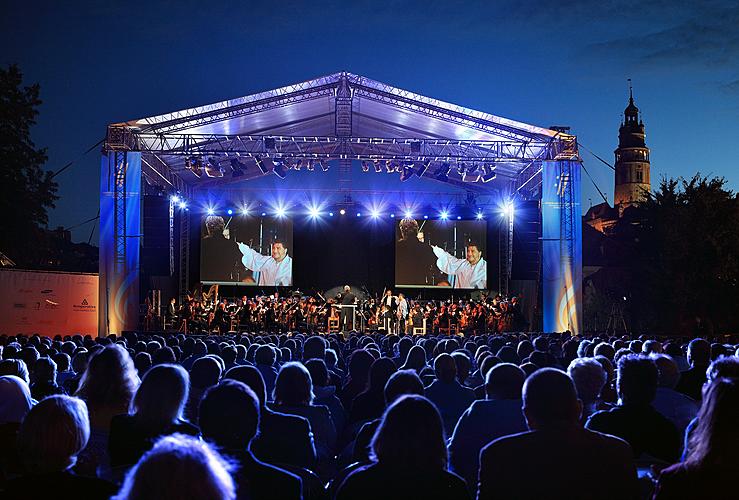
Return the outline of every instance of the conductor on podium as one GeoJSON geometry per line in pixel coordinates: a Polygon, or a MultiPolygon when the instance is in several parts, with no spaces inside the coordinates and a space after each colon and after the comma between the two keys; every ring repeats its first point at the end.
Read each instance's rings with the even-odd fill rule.
{"type": "Polygon", "coordinates": [[[352,306],[356,304],[357,298],[351,291],[350,286],[346,285],[341,298],[341,305],[343,306],[341,309],[341,331],[348,331],[354,328],[354,308],[345,306],[352,306]]]}

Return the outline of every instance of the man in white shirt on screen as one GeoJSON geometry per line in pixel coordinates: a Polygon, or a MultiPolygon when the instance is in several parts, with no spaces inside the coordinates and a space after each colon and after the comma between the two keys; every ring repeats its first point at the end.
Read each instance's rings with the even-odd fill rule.
{"type": "Polygon", "coordinates": [[[292,286],[292,260],[287,251],[284,241],[275,238],[271,245],[271,255],[267,256],[261,254],[240,241],[237,246],[242,254],[242,263],[248,269],[259,273],[258,285],[267,286],[292,286]]]}
{"type": "Polygon", "coordinates": [[[432,249],[437,258],[436,264],[440,271],[447,274],[455,276],[454,288],[483,289],[487,289],[487,263],[483,258],[477,242],[469,241],[466,247],[466,259],[459,259],[449,254],[439,247],[432,245],[432,249]]]}

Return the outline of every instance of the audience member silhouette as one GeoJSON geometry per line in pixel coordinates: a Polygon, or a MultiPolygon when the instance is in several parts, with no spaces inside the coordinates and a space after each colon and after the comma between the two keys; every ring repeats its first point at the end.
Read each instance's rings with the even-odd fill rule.
{"type": "Polygon", "coordinates": [[[459,476],[447,471],[447,453],[441,416],[433,403],[422,396],[405,395],[389,406],[385,413],[372,441],[372,464],[358,469],[350,474],[339,487],[336,499],[402,499],[415,498],[452,500],[469,498],[465,483],[459,476]]]}
{"type": "Polygon", "coordinates": [[[673,422],[681,436],[692,419],[696,416],[700,406],[695,400],[675,390],[680,377],[677,363],[669,356],[665,354],[653,354],[651,357],[654,361],[658,369],[658,385],[653,405],[656,410],[673,422]]]}
{"type": "Polygon", "coordinates": [[[480,452],[483,447],[499,437],[526,431],[527,427],[523,414],[521,396],[526,374],[517,366],[509,363],[495,365],[488,373],[485,385],[487,399],[474,401],[470,407],[462,414],[451,437],[449,447],[450,469],[464,478],[471,492],[476,491],[480,452]]]}
{"type": "Polygon", "coordinates": [[[600,394],[607,381],[607,375],[605,370],[600,362],[594,358],[576,358],[568,365],[567,372],[572,379],[576,389],[578,397],[583,406],[581,418],[582,423],[585,423],[590,416],[597,411],[605,408],[600,398],[600,394]]]}
{"type": "Polygon", "coordinates": [[[165,500],[197,499],[220,500],[232,500],[236,498],[236,488],[231,475],[233,467],[215,450],[208,443],[186,435],[177,434],[160,438],[155,444],[128,473],[121,489],[113,500],[148,500],[152,499],[165,500]]]}
{"type": "Polygon", "coordinates": [[[234,477],[238,489],[236,498],[253,500],[279,498],[284,499],[301,499],[301,483],[300,478],[281,469],[258,460],[249,449],[250,443],[257,433],[259,426],[260,407],[258,398],[250,388],[241,382],[234,380],[225,380],[218,385],[207,390],[200,403],[199,422],[204,438],[217,446],[221,452],[238,465],[234,477]]]}
{"type": "Polygon", "coordinates": [[[16,475],[22,472],[18,455],[16,443],[18,430],[24,418],[34,405],[28,385],[23,379],[14,375],[1,375],[0,380],[0,487],[9,475],[16,475]]]}
{"type": "Polygon", "coordinates": [[[79,476],[71,472],[78,454],[84,449],[90,436],[89,418],[86,404],[80,399],[62,395],[53,395],[46,398],[29,411],[25,417],[18,433],[18,450],[24,470],[24,475],[7,483],[4,498],[11,500],[44,500],[50,498],[68,498],[107,499],[117,491],[113,484],[96,478],[79,476]]]}
{"type": "Polygon", "coordinates": [[[110,463],[111,467],[128,466],[135,464],[145,452],[149,450],[160,436],[178,433],[196,436],[200,433],[198,428],[183,418],[184,407],[188,397],[189,377],[186,371],[179,365],[161,364],[152,367],[145,375],[131,403],[130,414],[119,415],[112,418],[109,442],[110,463]]]}
{"type": "Polygon", "coordinates": [[[684,394],[697,401],[701,401],[701,393],[702,387],[706,380],[706,372],[711,360],[711,346],[709,342],[700,338],[691,340],[688,345],[687,358],[690,365],[690,369],[682,373],[675,389],[684,394]]]}
{"type": "Polygon", "coordinates": [[[355,397],[350,410],[350,422],[354,423],[372,420],[379,418],[383,413],[385,409],[385,402],[384,389],[387,382],[391,376],[397,369],[394,362],[389,358],[381,358],[374,361],[370,369],[369,384],[365,390],[355,397]]]}
{"type": "Polygon", "coordinates": [[[434,371],[436,379],[425,390],[425,395],[438,409],[442,417],[446,434],[451,435],[457,422],[464,411],[468,409],[475,399],[474,391],[461,385],[457,379],[456,363],[450,354],[443,353],[438,355],[434,361],[434,371]]]}
{"type": "Polygon", "coordinates": [[[530,431],[499,438],[482,449],[481,455],[477,499],[504,498],[529,499],[552,498],[587,499],[595,497],[619,499],[633,498],[637,495],[636,471],[632,463],[632,454],[627,443],[615,437],[583,429],[579,421],[582,405],[578,399],[574,384],[567,374],[557,369],[545,368],[537,371],[526,380],[523,389],[523,411],[530,431]]]}

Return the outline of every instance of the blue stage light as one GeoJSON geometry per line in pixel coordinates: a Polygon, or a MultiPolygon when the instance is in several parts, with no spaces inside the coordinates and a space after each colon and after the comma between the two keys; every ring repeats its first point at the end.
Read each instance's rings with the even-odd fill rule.
{"type": "Polygon", "coordinates": [[[263,217],[265,217],[267,214],[264,212],[262,212],[261,215],[263,217]]]}
{"type": "Polygon", "coordinates": [[[428,215],[424,215],[423,217],[424,219],[428,219],[428,215]]]}
{"type": "Polygon", "coordinates": [[[406,210],[404,214],[404,217],[408,219],[412,218],[413,213],[409,210],[406,210]]]}
{"type": "Polygon", "coordinates": [[[461,216],[457,216],[457,220],[461,220],[461,216]]]}
{"type": "Polygon", "coordinates": [[[359,212],[357,212],[356,216],[359,217],[361,217],[361,213],[359,212]]]}
{"type": "Polygon", "coordinates": [[[479,220],[483,219],[483,214],[482,212],[478,212],[476,216],[477,219],[479,220]]]}
{"type": "Polygon", "coordinates": [[[170,199],[174,204],[178,204],[180,201],[180,197],[177,195],[172,195],[170,199]]]}
{"type": "Polygon", "coordinates": [[[178,205],[180,209],[187,209],[187,204],[184,200],[180,200],[182,201],[179,201],[179,205],[178,205]]]}
{"type": "Polygon", "coordinates": [[[278,206],[276,209],[276,216],[280,218],[285,217],[287,212],[285,208],[281,206],[278,206]]]}
{"type": "Polygon", "coordinates": [[[513,218],[515,210],[515,207],[513,202],[511,201],[507,201],[501,208],[501,209],[500,213],[502,217],[513,218]]]}
{"type": "Polygon", "coordinates": [[[395,218],[395,214],[393,213],[394,214],[390,214],[391,219],[392,218],[395,218]]]}
{"type": "Polygon", "coordinates": [[[249,211],[247,207],[243,207],[241,210],[241,214],[245,216],[249,214],[249,211]]]}
{"type": "Polygon", "coordinates": [[[381,214],[380,214],[378,210],[374,209],[372,209],[370,213],[373,218],[379,218],[381,214]]]}
{"type": "Polygon", "coordinates": [[[312,207],[309,209],[309,213],[310,217],[314,219],[319,217],[320,216],[320,212],[318,208],[316,207],[312,207]]]}
{"type": "Polygon", "coordinates": [[[329,212],[329,216],[332,217],[334,216],[334,213],[333,212],[329,212]]]}
{"type": "Polygon", "coordinates": [[[442,211],[440,214],[440,218],[443,220],[447,220],[449,216],[448,212],[446,211],[442,211]]]}
{"type": "Polygon", "coordinates": [[[207,207],[206,211],[207,213],[207,215],[211,216],[215,214],[215,209],[212,207],[207,207]]]}
{"type": "Polygon", "coordinates": [[[228,209],[227,212],[228,215],[233,215],[233,211],[232,209],[228,209]]]}
{"type": "Polygon", "coordinates": [[[339,210],[340,215],[345,215],[346,212],[345,209],[340,209],[340,212],[339,210]]]}

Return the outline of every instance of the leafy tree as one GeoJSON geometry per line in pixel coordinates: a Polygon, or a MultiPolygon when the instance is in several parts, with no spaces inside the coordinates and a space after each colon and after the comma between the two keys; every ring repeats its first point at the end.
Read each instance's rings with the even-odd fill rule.
{"type": "Polygon", "coordinates": [[[736,308],[739,303],[739,197],[726,187],[726,180],[722,178],[708,178],[697,174],[691,179],[667,179],[639,205],[627,210],[619,221],[613,236],[624,248],[619,264],[627,268],[629,277],[624,284],[624,294],[629,296],[628,311],[637,330],[689,334],[693,333],[708,334],[735,330],[739,324],[736,308]]]}
{"type": "Polygon", "coordinates": [[[39,85],[22,86],[23,75],[16,65],[11,65],[6,68],[0,68],[0,215],[2,222],[0,233],[0,251],[5,253],[20,266],[34,266],[43,254],[44,228],[48,221],[47,209],[55,207],[57,184],[53,181],[51,173],[42,169],[47,157],[45,149],[36,147],[30,136],[30,129],[36,122],[39,107],[42,102],[39,97],[39,85]]]}

